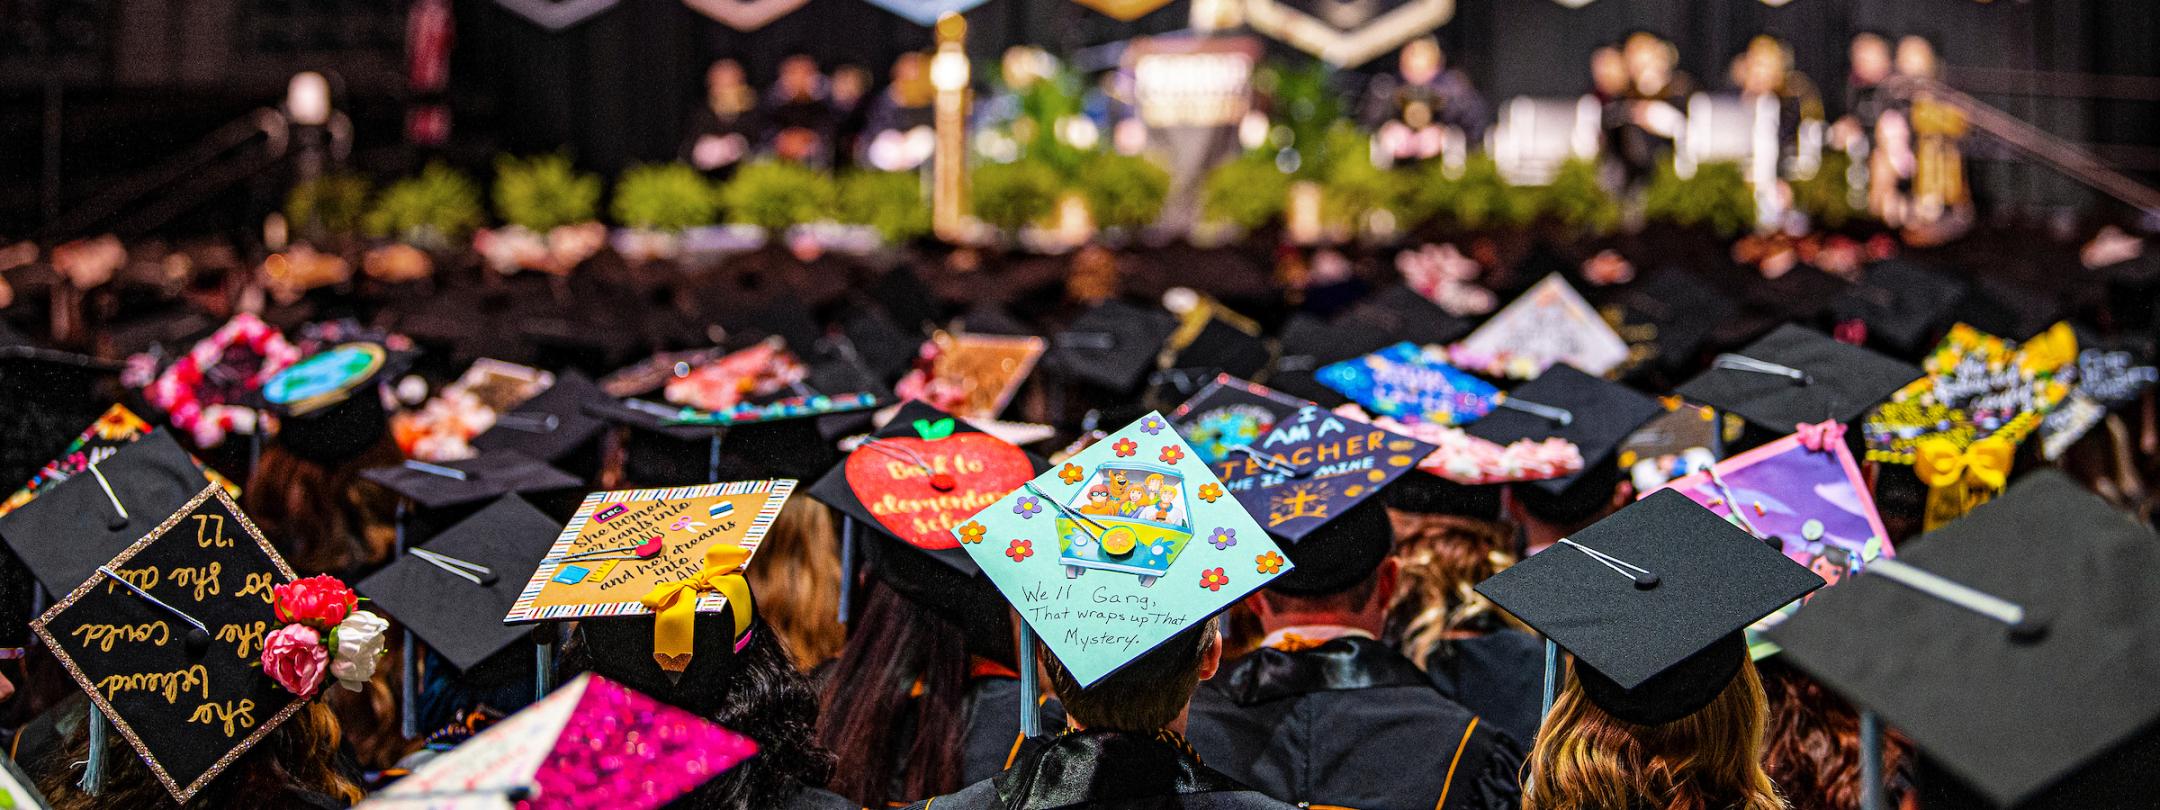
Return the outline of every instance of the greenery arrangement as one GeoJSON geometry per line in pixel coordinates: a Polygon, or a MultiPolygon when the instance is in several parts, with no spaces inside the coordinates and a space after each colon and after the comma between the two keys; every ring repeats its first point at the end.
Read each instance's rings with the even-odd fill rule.
{"type": "Polygon", "coordinates": [[[1793,206],[1817,222],[1829,228],[1840,228],[1859,213],[1850,179],[1852,160],[1844,151],[1827,150],[1822,153],[1821,163],[1812,177],[1791,182],[1793,206]]]}
{"type": "Polygon", "coordinates": [[[932,228],[931,212],[925,200],[922,178],[916,172],[897,172],[854,170],[842,175],[838,181],[838,216],[844,222],[866,225],[875,229],[890,243],[904,243],[928,234],[932,228]]]}
{"type": "Polygon", "coordinates": [[[1323,190],[1321,208],[1322,219],[1332,229],[1360,230],[1373,212],[1386,211],[1399,222],[1404,199],[1411,189],[1408,175],[1376,166],[1369,157],[1369,138],[1346,124],[1329,130],[1319,153],[1325,160],[1314,163],[1325,173],[1319,176],[1323,190]]]}
{"type": "Polygon", "coordinates": [[[1594,161],[1577,158],[1563,162],[1551,184],[1536,190],[1534,203],[1538,216],[1556,222],[1573,230],[1599,235],[1610,233],[1618,227],[1621,217],[1621,209],[1618,199],[1600,183],[1598,166],[1594,161]]]}
{"type": "Polygon", "coordinates": [[[431,163],[417,176],[401,179],[385,189],[366,216],[365,229],[372,236],[390,236],[423,248],[444,249],[460,241],[484,221],[478,186],[466,176],[440,163],[431,163]]]}
{"type": "Polygon", "coordinates": [[[1756,218],[1755,202],[1741,167],[1732,161],[1699,164],[1691,177],[1680,179],[1671,161],[1660,165],[1644,195],[1644,213],[1647,220],[1674,224],[1687,227],[1703,227],[1723,236],[1733,236],[1754,226],[1756,218]]]}
{"type": "Polygon", "coordinates": [[[289,226],[296,232],[312,238],[340,237],[358,234],[365,224],[372,185],[366,177],[357,173],[339,172],[324,175],[297,185],[288,194],[283,211],[289,226]]]}
{"type": "Polygon", "coordinates": [[[1204,219],[1250,231],[1266,227],[1279,221],[1285,208],[1291,176],[1278,168],[1273,153],[1263,149],[1253,151],[1216,167],[1204,178],[1201,193],[1201,206],[1204,219]]]}
{"type": "Polygon", "coordinates": [[[1442,161],[1429,161],[1415,171],[1416,177],[1402,205],[1407,223],[1444,222],[1463,229],[1524,225],[1532,221],[1538,214],[1537,192],[1532,189],[1514,187],[1505,181],[1492,158],[1484,154],[1474,154],[1467,157],[1459,170],[1451,171],[1442,161]]]}
{"type": "Polygon", "coordinates": [[[838,196],[835,181],[824,172],[797,164],[770,160],[755,162],[744,166],[721,188],[721,203],[731,221],[759,226],[776,233],[797,224],[829,219],[838,196]]]}
{"type": "Polygon", "coordinates": [[[1039,159],[1024,158],[1010,163],[990,163],[976,167],[972,174],[972,199],[975,216],[994,226],[1009,231],[1045,219],[1053,210],[1065,187],[1064,179],[1054,167],[1039,159]]]}
{"type": "Polygon", "coordinates": [[[1170,178],[1168,172],[1145,158],[1106,152],[1091,155],[1074,180],[1098,226],[1108,228],[1137,229],[1152,223],[1159,217],[1169,190],[1170,178]]]}
{"type": "Polygon", "coordinates": [[[710,224],[715,220],[718,209],[717,192],[698,171],[685,164],[673,163],[638,166],[625,171],[616,183],[610,209],[614,221],[626,227],[672,232],[710,224]]]}
{"type": "Polygon", "coordinates": [[[596,219],[601,188],[597,175],[577,173],[567,155],[553,154],[521,159],[507,155],[497,158],[492,197],[497,214],[507,223],[544,233],[558,226],[588,222],[596,219]]]}

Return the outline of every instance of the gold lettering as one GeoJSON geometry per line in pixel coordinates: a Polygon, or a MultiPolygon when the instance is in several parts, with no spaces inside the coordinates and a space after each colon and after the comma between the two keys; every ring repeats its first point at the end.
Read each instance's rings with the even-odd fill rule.
{"type": "Polygon", "coordinates": [[[258,595],[265,604],[273,604],[273,588],[275,581],[273,572],[247,573],[243,588],[235,596],[244,599],[251,596],[258,595]]]}
{"type": "Polygon", "coordinates": [[[236,728],[245,729],[254,727],[255,721],[252,715],[255,705],[251,699],[242,699],[236,703],[231,701],[205,703],[196,707],[190,718],[190,723],[221,723],[224,735],[228,738],[234,736],[236,728]]]}
{"type": "Polygon", "coordinates": [[[214,561],[203,566],[180,568],[172,572],[171,578],[177,587],[193,587],[193,599],[198,602],[203,601],[205,595],[218,595],[221,591],[220,577],[222,564],[214,561]]]}
{"type": "Polygon", "coordinates": [[[236,655],[243,660],[254,658],[261,648],[261,643],[267,631],[267,622],[258,621],[247,624],[223,624],[215,635],[216,640],[236,643],[236,655]]]}
{"type": "Polygon", "coordinates": [[[179,696],[199,688],[204,700],[208,700],[210,686],[207,668],[199,664],[185,669],[159,673],[143,673],[107,676],[99,681],[96,686],[110,700],[122,692],[144,691],[162,694],[169,704],[176,702],[179,696]]]}
{"type": "Polygon", "coordinates": [[[223,548],[233,546],[233,541],[224,535],[224,515],[199,514],[191,516],[197,523],[197,546],[203,548],[216,547],[223,548]]]}
{"type": "Polygon", "coordinates": [[[116,642],[140,643],[148,641],[153,646],[162,646],[169,641],[170,629],[163,620],[129,625],[99,624],[86,624],[75,627],[70,633],[87,648],[94,647],[101,652],[110,652],[116,642]]]}
{"type": "MultiPolygon", "coordinates": [[[[162,580],[162,572],[156,566],[133,569],[115,569],[120,578],[144,590],[154,589],[162,580]]],[[[107,581],[106,585],[107,593],[124,592],[125,587],[116,582],[107,581]]]]}

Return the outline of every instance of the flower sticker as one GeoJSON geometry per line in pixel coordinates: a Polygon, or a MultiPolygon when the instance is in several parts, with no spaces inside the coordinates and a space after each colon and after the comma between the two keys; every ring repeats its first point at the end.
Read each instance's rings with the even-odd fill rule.
{"type": "Polygon", "coordinates": [[[1117,457],[1121,458],[1133,456],[1137,451],[1138,445],[1128,438],[1120,438],[1112,447],[1117,457]]]}
{"type": "Polygon", "coordinates": [[[1165,423],[1156,416],[1151,415],[1143,420],[1139,426],[1140,430],[1147,434],[1152,436],[1157,434],[1165,427],[1165,423]]]}
{"type": "Polygon", "coordinates": [[[1175,465],[1181,461],[1184,456],[1183,448],[1175,444],[1163,446],[1160,451],[1158,457],[1161,461],[1168,464],[1175,465]]]}
{"type": "Polygon", "coordinates": [[[1075,464],[1068,463],[1064,465],[1060,472],[1060,478],[1064,483],[1071,484],[1076,484],[1080,482],[1085,474],[1081,467],[1075,464]]]}
{"type": "Polygon", "coordinates": [[[1221,588],[1230,582],[1223,568],[1213,568],[1203,572],[1199,586],[1212,592],[1219,592],[1221,588]]]}
{"type": "Polygon", "coordinates": [[[1281,567],[1285,560],[1278,552],[1272,550],[1255,557],[1257,574],[1274,574],[1280,571],[1281,567]]]}
{"type": "Polygon", "coordinates": [[[1216,528],[1211,535],[1209,541],[1216,549],[1223,550],[1236,545],[1236,530],[1232,528],[1216,528]]]}
{"type": "Polygon", "coordinates": [[[1022,562],[1033,554],[1032,541],[1025,539],[1013,539],[1004,553],[1016,563],[1022,562]]]}
{"type": "Polygon", "coordinates": [[[972,520],[956,529],[961,542],[968,544],[977,544],[982,541],[987,529],[977,521],[972,520]]]}
{"type": "Polygon", "coordinates": [[[1012,511],[1023,519],[1030,519],[1041,512],[1042,508],[1038,498],[1033,496],[1020,496],[1015,501],[1012,511]]]}
{"type": "Polygon", "coordinates": [[[1222,489],[1217,483],[1209,482],[1200,487],[1197,494],[1204,501],[1211,504],[1217,501],[1224,493],[1222,489]]]}

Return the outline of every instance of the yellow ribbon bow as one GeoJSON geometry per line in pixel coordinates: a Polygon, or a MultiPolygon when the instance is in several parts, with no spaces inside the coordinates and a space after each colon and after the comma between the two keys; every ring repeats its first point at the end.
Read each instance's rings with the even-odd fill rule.
{"type": "Polygon", "coordinates": [[[702,594],[716,591],[725,596],[734,616],[735,638],[739,639],[749,632],[754,614],[750,588],[742,572],[752,552],[737,545],[722,543],[708,548],[702,568],[689,579],[656,585],[641,598],[641,603],[655,614],[654,659],[667,672],[680,673],[687,668],[693,654],[696,605],[702,594]]]}
{"type": "Polygon", "coordinates": [[[1915,473],[1930,488],[1923,526],[1924,530],[1931,531],[1965,514],[1975,507],[1989,500],[2005,486],[2014,459],[2015,445],[1999,434],[1975,442],[1961,450],[1950,440],[1938,438],[1925,439],[1916,444],[1915,473]]]}

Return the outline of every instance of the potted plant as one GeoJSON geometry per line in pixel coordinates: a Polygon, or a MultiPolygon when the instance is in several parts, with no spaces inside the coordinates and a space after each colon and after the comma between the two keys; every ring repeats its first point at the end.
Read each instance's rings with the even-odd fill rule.
{"type": "Polygon", "coordinates": [[[1242,156],[1214,167],[1203,180],[1201,195],[1202,218],[1204,222],[1248,232],[1258,231],[1281,224],[1292,176],[1278,168],[1275,151],[1255,148],[1242,156]]]}
{"type": "Polygon", "coordinates": [[[851,170],[838,179],[838,213],[842,221],[875,229],[888,244],[903,244],[930,234],[932,227],[931,211],[925,199],[922,178],[915,172],[893,172],[869,170],[851,170]]]}
{"type": "Polygon", "coordinates": [[[475,235],[474,245],[493,269],[508,274],[525,268],[563,276],[606,244],[606,229],[597,220],[600,180],[596,175],[576,172],[567,155],[554,154],[522,159],[506,155],[498,158],[492,196],[497,213],[509,226],[498,230],[483,230],[475,235]]]}
{"type": "Polygon", "coordinates": [[[379,193],[364,218],[363,229],[371,237],[388,240],[369,249],[363,259],[362,270],[370,279],[393,284],[424,279],[431,275],[437,260],[450,252],[484,221],[478,186],[463,174],[441,163],[430,163],[420,174],[396,181],[379,193]]]}
{"type": "Polygon", "coordinates": [[[348,246],[358,238],[365,224],[372,187],[367,177],[356,173],[338,172],[320,176],[296,185],[289,192],[283,207],[283,214],[290,232],[300,240],[314,243],[335,250],[348,246]]]}
{"type": "Polygon", "coordinates": [[[771,238],[784,236],[789,227],[823,219],[833,210],[837,193],[834,182],[828,175],[796,163],[768,160],[745,165],[721,189],[721,205],[731,222],[759,227],[771,238]]]}
{"type": "Polygon", "coordinates": [[[1155,222],[1160,216],[1169,191],[1170,179],[1168,172],[1145,157],[1105,152],[1091,155],[1074,180],[1095,226],[1127,232],[1135,232],[1155,222]]]}
{"type": "Polygon", "coordinates": [[[627,230],[618,241],[626,258],[635,261],[674,257],[680,251],[682,231],[715,222],[718,210],[717,192],[702,174],[684,163],[639,165],[628,170],[617,180],[611,205],[612,217],[627,230]]]}

